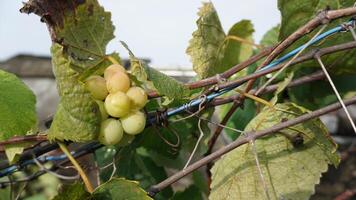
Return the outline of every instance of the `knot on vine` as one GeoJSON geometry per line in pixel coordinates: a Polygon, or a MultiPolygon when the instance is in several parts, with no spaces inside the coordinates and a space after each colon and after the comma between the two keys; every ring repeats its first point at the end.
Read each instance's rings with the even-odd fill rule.
{"type": "Polygon", "coordinates": [[[328,5],[326,8],[318,13],[316,17],[322,24],[328,24],[331,20],[328,15],[328,10],[329,12],[330,8],[328,5]]]}
{"type": "Polygon", "coordinates": [[[221,74],[216,74],[215,77],[215,78],[217,81],[217,85],[215,85],[214,90],[214,91],[218,91],[220,90],[220,86],[218,86],[228,81],[226,80],[228,79],[224,78],[221,74]]]}

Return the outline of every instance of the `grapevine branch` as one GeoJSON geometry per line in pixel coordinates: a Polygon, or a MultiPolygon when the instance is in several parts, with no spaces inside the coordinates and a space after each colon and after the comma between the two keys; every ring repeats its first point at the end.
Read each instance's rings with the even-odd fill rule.
{"type": "Polygon", "coordinates": [[[5,141],[0,141],[0,147],[5,145],[17,143],[26,142],[39,142],[46,141],[47,139],[47,135],[39,134],[40,135],[35,135],[17,136],[13,137],[5,141]]]}
{"type": "MultiPolygon", "coordinates": [[[[337,110],[341,108],[341,103],[335,103],[320,109],[314,111],[307,114],[302,115],[298,117],[281,123],[264,130],[258,131],[251,131],[247,132],[242,136],[238,139],[231,143],[218,150],[207,156],[192,164],[183,170],[175,174],[163,181],[151,187],[148,191],[149,196],[153,197],[154,196],[165,188],[179,180],[189,174],[210,162],[217,159],[223,155],[240,146],[244,144],[248,143],[264,136],[270,135],[281,130],[312,119],[337,110]]],[[[345,105],[349,105],[356,104],[356,97],[349,99],[344,101],[345,105]]]]}
{"type": "Polygon", "coordinates": [[[349,7],[349,8],[334,10],[326,10],[319,13],[316,17],[311,20],[306,24],[293,33],[285,39],[278,45],[277,46],[266,59],[263,64],[265,65],[269,63],[288,47],[300,38],[305,35],[309,33],[319,26],[328,23],[333,20],[336,19],[344,17],[351,16],[356,14],[356,7],[349,7]]]}

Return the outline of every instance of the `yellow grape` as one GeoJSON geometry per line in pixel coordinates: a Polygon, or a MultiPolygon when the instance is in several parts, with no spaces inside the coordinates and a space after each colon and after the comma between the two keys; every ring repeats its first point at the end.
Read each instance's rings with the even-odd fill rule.
{"type": "Polygon", "coordinates": [[[148,98],[146,93],[142,88],[138,87],[131,87],[126,93],[129,98],[130,98],[133,103],[133,108],[136,109],[140,109],[144,107],[147,102],[147,100],[148,98]]]}
{"type": "Polygon", "coordinates": [[[97,103],[101,114],[101,119],[102,121],[108,118],[108,114],[105,108],[104,103],[103,101],[96,100],[97,103]]]}
{"type": "Polygon", "coordinates": [[[144,114],[145,113],[139,112],[141,111],[136,111],[120,119],[125,133],[132,135],[135,135],[140,133],[144,130],[146,122],[146,118],[144,114]]]}
{"type": "Polygon", "coordinates": [[[104,100],[108,93],[106,82],[106,81],[103,77],[95,75],[93,75],[86,79],[85,83],[85,87],[86,87],[89,92],[90,90],[90,92],[94,99],[100,100],[104,100]]]}
{"type": "Polygon", "coordinates": [[[100,133],[98,138],[99,142],[105,145],[114,145],[116,144],[122,139],[123,135],[123,129],[121,124],[119,120],[116,120],[111,118],[104,120],[101,124],[100,133]]]}
{"type": "Polygon", "coordinates": [[[113,74],[106,79],[106,83],[107,89],[109,92],[110,93],[114,93],[118,91],[125,92],[130,88],[130,80],[127,74],[119,71],[113,74]]]}
{"type": "Polygon", "coordinates": [[[109,94],[105,100],[105,108],[107,112],[110,116],[117,117],[122,117],[126,115],[130,112],[131,102],[127,95],[125,93],[118,91],[118,92],[111,94],[109,94]]]}
{"type": "Polygon", "coordinates": [[[125,73],[126,73],[126,71],[124,67],[119,64],[113,64],[111,65],[105,69],[104,74],[104,78],[107,79],[112,75],[117,72],[119,71],[125,73]]]}

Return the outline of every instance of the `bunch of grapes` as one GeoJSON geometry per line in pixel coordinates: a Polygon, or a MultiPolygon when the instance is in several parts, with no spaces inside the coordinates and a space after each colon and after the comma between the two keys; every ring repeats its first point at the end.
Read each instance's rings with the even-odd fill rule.
{"type": "Polygon", "coordinates": [[[133,139],[135,135],[140,133],[145,129],[146,119],[144,112],[139,111],[144,107],[148,100],[146,92],[141,88],[133,85],[124,67],[118,64],[112,64],[104,71],[104,77],[96,75],[90,76],[85,82],[86,87],[98,104],[101,114],[101,118],[102,120],[98,140],[105,145],[124,145],[130,143],[133,139]]]}

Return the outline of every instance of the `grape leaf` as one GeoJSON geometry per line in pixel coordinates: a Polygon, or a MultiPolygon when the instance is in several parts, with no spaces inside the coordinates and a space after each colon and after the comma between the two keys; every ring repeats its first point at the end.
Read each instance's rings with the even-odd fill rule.
{"type": "Polygon", "coordinates": [[[139,187],[138,183],[134,181],[130,181],[122,178],[113,178],[96,188],[92,194],[86,192],[84,186],[81,184],[77,183],[63,187],[62,190],[53,200],[71,199],[76,200],[86,200],[84,199],[91,200],[122,200],[131,199],[133,200],[138,199],[143,200],[147,199],[147,200],[151,199],[142,188],[139,187]]]}
{"type": "MultiPolygon", "coordinates": [[[[113,63],[107,59],[104,59],[103,61],[94,66],[90,67],[86,69],[82,72],[80,72],[80,75],[79,80],[81,81],[85,81],[89,76],[93,75],[97,75],[102,76],[104,73],[105,69],[111,65],[113,63]]],[[[120,58],[118,53],[113,53],[109,55],[108,55],[115,59],[118,63],[121,63],[121,58],[120,58]]]]}
{"type": "MultiPolygon", "coordinates": [[[[326,80],[318,80],[320,81],[315,81],[311,83],[304,84],[297,87],[293,87],[288,89],[288,94],[291,100],[297,104],[312,110],[317,109],[330,104],[337,102],[337,98],[332,89],[330,83],[326,80]]],[[[356,86],[356,76],[351,74],[343,74],[339,75],[334,75],[331,77],[334,83],[340,94],[343,98],[350,92],[356,91],[355,84],[356,86]]],[[[302,69],[296,72],[296,78],[309,74],[315,71],[314,69],[302,69]]]]}
{"type": "MultiPolygon", "coordinates": [[[[250,99],[246,99],[244,104],[242,108],[238,108],[233,114],[230,118],[226,125],[226,126],[237,129],[238,130],[243,130],[250,121],[251,120],[252,120],[255,115],[256,111],[256,106],[254,101],[250,99]]],[[[219,118],[222,120],[227,113],[230,109],[232,105],[233,104],[225,104],[227,105],[222,105],[219,111],[219,118]]],[[[240,134],[235,131],[228,129],[224,129],[224,132],[233,140],[235,140],[240,134]]]]}
{"type": "Polygon", "coordinates": [[[114,38],[114,27],[111,21],[111,14],[103,9],[96,0],[83,0],[67,1],[55,0],[51,1],[41,0],[29,0],[20,11],[22,12],[29,13],[33,12],[41,17],[47,24],[51,34],[52,40],[58,43],[64,47],[64,52],[72,63],[71,67],[77,71],[82,71],[87,68],[90,68],[102,62],[106,55],[106,46],[110,40],[114,38]]]}
{"type": "Polygon", "coordinates": [[[193,64],[193,68],[200,78],[205,78],[227,70],[228,69],[251,56],[252,52],[252,45],[245,42],[252,42],[252,34],[254,31],[251,23],[247,20],[243,20],[235,24],[226,35],[222,27],[217,13],[212,3],[203,3],[203,4],[198,13],[199,18],[196,23],[198,28],[192,35],[193,37],[190,41],[186,52],[191,58],[193,64]]]}
{"type": "Polygon", "coordinates": [[[10,164],[15,164],[13,163],[17,162],[20,157],[20,155],[24,150],[24,149],[32,146],[34,144],[31,142],[21,142],[17,143],[4,145],[5,149],[5,153],[7,158],[8,159],[10,164]]]}
{"type": "Polygon", "coordinates": [[[64,185],[62,186],[59,191],[57,196],[56,196],[51,200],[83,200],[87,199],[89,200],[90,194],[85,189],[84,185],[80,183],[72,183],[74,184],[64,185]]]}
{"type": "MultiPolygon", "coordinates": [[[[137,166],[140,170],[140,175],[143,176],[138,178],[137,173],[136,175],[137,181],[141,182],[140,183],[140,186],[144,188],[148,188],[154,184],[161,182],[168,178],[168,177],[165,170],[163,166],[158,166],[152,159],[150,154],[146,152],[144,153],[147,154],[143,156],[141,152],[137,153],[134,159],[137,166]]],[[[161,199],[169,199],[173,194],[172,188],[171,187],[167,187],[154,197],[158,200],[161,199]]],[[[142,148],[138,150],[142,150],[144,148],[142,148]]]]}
{"type": "Polygon", "coordinates": [[[148,65],[137,58],[135,56],[129,48],[127,44],[123,42],[121,42],[123,46],[127,49],[130,55],[131,73],[146,89],[153,90],[157,91],[160,95],[163,95],[171,99],[182,100],[186,100],[190,97],[190,92],[186,86],[182,83],[169,76],[166,75],[153,68],[148,66],[148,65]]]}
{"type": "MultiPolygon", "coordinates": [[[[322,172],[326,172],[329,164],[338,165],[340,159],[336,151],[336,145],[332,140],[328,134],[326,128],[318,118],[283,130],[273,135],[266,136],[255,141],[255,145],[257,154],[264,179],[270,199],[308,199],[314,192],[314,185],[318,183],[322,172]]],[[[221,159],[217,161],[212,170],[212,181],[210,199],[266,199],[265,193],[255,161],[251,142],[242,146],[224,155],[221,159]]],[[[292,103],[286,103],[284,104],[278,104],[272,108],[266,108],[253,119],[246,127],[245,131],[260,130],[264,130],[285,120],[292,119],[309,111],[292,103]]]]}
{"type": "Polygon", "coordinates": [[[280,25],[277,25],[266,32],[263,36],[260,42],[260,44],[266,47],[270,46],[275,45],[278,43],[280,27],[280,25]]]}
{"type": "Polygon", "coordinates": [[[10,73],[0,70],[0,89],[1,93],[0,98],[0,141],[3,141],[15,136],[21,136],[25,135],[30,131],[36,128],[37,122],[36,112],[35,108],[36,100],[35,96],[31,90],[18,78],[14,75],[10,73]]]}
{"type": "MultiPolygon", "coordinates": [[[[23,82],[14,75],[10,73],[0,70],[0,89],[1,93],[0,100],[0,141],[3,141],[15,136],[23,136],[29,134],[33,134],[32,132],[36,129],[37,123],[37,119],[35,107],[36,101],[35,95],[33,93],[23,82]]],[[[14,163],[17,159],[18,155],[22,153],[25,147],[30,145],[27,143],[19,143],[17,144],[5,145],[5,152],[8,159],[10,163],[14,163]]]]}
{"type": "Polygon", "coordinates": [[[134,181],[130,181],[122,178],[114,178],[101,185],[94,191],[92,195],[93,199],[98,200],[109,200],[107,199],[123,200],[130,199],[135,200],[133,199],[147,200],[151,199],[142,188],[139,187],[138,183],[134,181]]]}
{"type": "Polygon", "coordinates": [[[252,35],[254,30],[252,23],[248,20],[241,20],[233,25],[228,32],[228,33],[220,47],[218,54],[224,54],[221,56],[219,55],[214,65],[218,67],[219,73],[223,72],[237,64],[248,59],[253,53],[253,46],[249,43],[253,43],[252,35]]]}
{"type": "MultiPolygon", "coordinates": [[[[282,19],[279,38],[282,40],[284,39],[317,15],[321,11],[327,9],[337,9],[354,6],[355,0],[343,0],[339,1],[329,0],[278,0],[278,7],[282,15],[282,19]]],[[[323,61],[327,67],[332,67],[331,71],[338,74],[343,73],[356,73],[355,63],[356,50],[349,50],[346,52],[340,52],[329,55],[323,56],[323,61]]],[[[351,33],[338,33],[338,34],[330,37],[310,48],[320,48],[348,42],[353,40],[351,33]]],[[[300,45],[307,42],[318,30],[316,30],[311,33],[303,37],[293,44],[289,49],[295,48],[300,45]]],[[[349,18],[336,19],[328,25],[328,28],[332,28],[349,20],[349,18]]],[[[298,66],[309,67],[320,67],[318,63],[314,61],[310,61],[298,66]]]]}
{"type": "Polygon", "coordinates": [[[70,66],[71,62],[62,55],[63,47],[55,43],[51,48],[54,73],[56,77],[57,86],[60,97],[60,102],[58,107],[48,134],[48,138],[51,140],[55,139],[62,140],[69,140],[78,142],[82,142],[96,139],[100,125],[100,112],[97,104],[92,98],[90,93],[85,89],[84,84],[80,83],[78,80],[79,73],[75,72],[70,66]]]}

